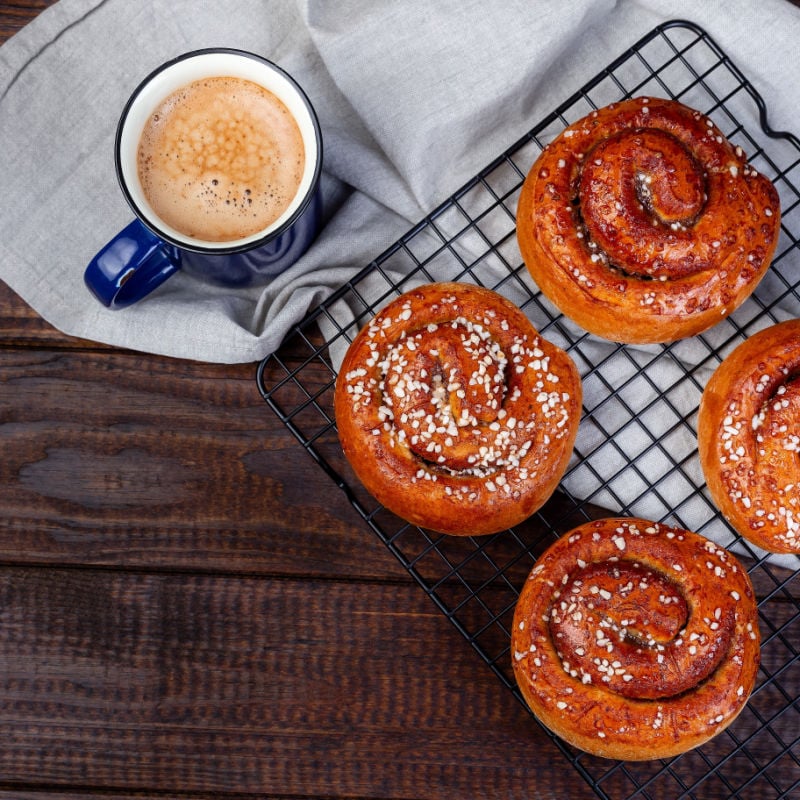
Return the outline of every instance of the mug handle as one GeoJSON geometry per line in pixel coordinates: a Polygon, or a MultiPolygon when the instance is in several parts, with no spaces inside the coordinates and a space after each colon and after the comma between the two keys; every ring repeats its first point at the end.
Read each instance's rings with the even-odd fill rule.
{"type": "Polygon", "coordinates": [[[165,242],[157,236],[138,219],[134,219],[96,254],[85,270],[84,280],[88,288],[100,302],[110,309],[120,309],[131,305],[146,296],[180,268],[181,254],[178,248],[165,242]]]}

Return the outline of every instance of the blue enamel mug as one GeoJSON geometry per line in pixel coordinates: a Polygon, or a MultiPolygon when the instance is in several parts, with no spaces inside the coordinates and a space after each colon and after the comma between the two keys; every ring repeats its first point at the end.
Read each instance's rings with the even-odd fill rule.
{"type": "Polygon", "coordinates": [[[318,119],[304,91],[287,72],[263,57],[241,50],[213,48],[189,52],[157,68],[137,87],[122,112],[116,131],[114,156],[117,177],[123,193],[136,217],[92,258],[84,273],[85,284],[98,300],[109,308],[120,309],[141,300],[180,269],[218,286],[239,287],[265,283],[297,261],[313,242],[321,225],[320,177],[322,168],[322,139],[318,119]],[[237,78],[264,88],[281,102],[296,123],[302,138],[303,161],[297,172],[296,191],[287,197],[281,214],[263,227],[246,233],[232,232],[231,237],[205,236],[201,230],[188,232],[155,210],[140,175],[139,149],[143,130],[165,100],[196,81],[237,78]]]}

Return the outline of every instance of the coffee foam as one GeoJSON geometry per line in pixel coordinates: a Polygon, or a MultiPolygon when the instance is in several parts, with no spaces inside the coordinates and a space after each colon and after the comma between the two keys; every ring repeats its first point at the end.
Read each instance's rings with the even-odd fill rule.
{"type": "Polygon", "coordinates": [[[156,110],[145,125],[139,144],[137,158],[139,177],[144,193],[155,213],[166,223],[187,236],[201,241],[216,242],[232,241],[250,236],[268,228],[287,208],[297,192],[304,171],[305,159],[303,139],[297,123],[285,105],[270,91],[246,79],[235,77],[211,77],[195,81],[171,94],[156,110]]]}

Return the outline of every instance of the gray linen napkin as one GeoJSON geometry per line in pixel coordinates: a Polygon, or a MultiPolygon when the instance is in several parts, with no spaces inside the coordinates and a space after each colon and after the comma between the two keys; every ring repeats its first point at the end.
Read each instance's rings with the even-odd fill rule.
{"type": "Polygon", "coordinates": [[[784,0],[693,3],[688,0],[489,2],[410,2],[249,0],[212,4],[191,0],[128,2],[121,0],[61,0],[0,49],[0,277],[43,317],[67,334],[152,353],[222,363],[256,361],[274,350],[293,321],[388,246],[620,52],[657,23],[680,15],[697,20],[732,54],[767,98],[777,126],[791,127],[800,95],[794,41],[799,11],[784,0]],[[85,290],[81,274],[90,257],[132,217],[117,186],[112,163],[113,134],[121,107],[139,80],[155,66],[181,52],[218,44],[257,51],[285,66],[305,87],[320,116],[325,139],[324,194],[328,222],[313,248],[292,268],[266,286],[232,292],[211,288],[181,273],[136,307],[114,312],[102,308],[85,290]]]}

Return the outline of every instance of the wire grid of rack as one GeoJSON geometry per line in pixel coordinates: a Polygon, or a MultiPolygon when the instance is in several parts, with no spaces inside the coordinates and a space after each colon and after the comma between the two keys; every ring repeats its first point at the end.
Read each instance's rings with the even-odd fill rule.
{"type": "Polygon", "coordinates": [[[324,471],[331,476],[373,530],[502,681],[521,700],[509,661],[510,621],[519,590],[538,555],[558,536],[588,519],[615,514],[639,516],[696,530],[735,550],[745,560],[759,597],[762,661],[757,686],[745,710],[730,728],[697,750],[667,761],[613,762],[583,754],[553,737],[563,754],[601,798],[771,798],[800,796],[800,664],[800,594],[795,584],[796,556],[777,562],[749,546],[725,524],[708,497],[696,455],[696,413],[704,382],[724,356],[749,334],[789,316],[800,316],[800,268],[796,246],[800,232],[800,141],[790,134],[770,130],[762,98],[708,34],[690,22],[676,20],[659,26],[623,54],[291,330],[281,350],[259,364],[257,381],[265,400],[324,471]],[[568,124],[611,102],[646,94],[674,98],[709,115],[728,138],[747,152],[751,165],[773,180],[782,200],[782,232],[773,264],[752,298],[727,319],[700,336],[670,345],[632,347],[598,341],[573,325],[542,297],[523,265],[515,239],[516,202],[523,179],[543,146],[568,124]],[[380,507],[354,477],[339,447],[333,414],[333,389],[338,361],[358,328],[389,300],[420,283],[445,280],[472,282],[498,290],[522,307],[543,335],[567,351],[579,367],[584,385],[584,409],[573,459],[555,496],[525,524],[493,536],[469,538],[443,536],[409,525],[380,507]]]}

